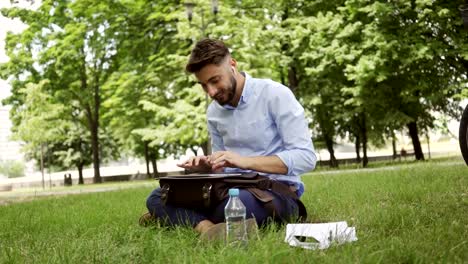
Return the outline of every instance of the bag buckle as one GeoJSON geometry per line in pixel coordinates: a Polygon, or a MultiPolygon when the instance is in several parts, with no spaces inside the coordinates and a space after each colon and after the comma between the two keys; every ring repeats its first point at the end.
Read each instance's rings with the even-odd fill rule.
{"type": "Polygon", "coordinates": [[[164,184],[161,188],[161,198],[162,204],[164,204],[165,205],[167,201],[168,197],[169,189],[170,191],[170,186],[168,184],[164,184]]]}
{"type": "Polygon", "coordinates": [[[204,204],[205,208],[208,208],[210,206],[211,202],[211,193],[212,185],[211,183],[207,183],[203,186],[202,191],[202,198],[203,196],[204,204]]]}

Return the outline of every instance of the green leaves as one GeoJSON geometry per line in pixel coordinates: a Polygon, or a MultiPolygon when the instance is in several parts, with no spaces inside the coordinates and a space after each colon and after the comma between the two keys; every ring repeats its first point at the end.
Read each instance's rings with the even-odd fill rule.
{"type": "Polygon", "coordinates": [[[63,134],[61,133],[65,124],[60,118],[64,111],[64,107],[61,103],[52,102],[53,98],[49,95],[45,93],[45,86],[49,85],[49,80],[44,80],[37,84],[29,83],[24,88],[19,91],[25,96],[25,102],[20,113],[22,122],[18,127],[16,135],[19,140],[25,141],[37,146],[43,143],[63,139],[63,134]]]}
{"type": "Polygon", "coordinates": [[[362,0],[306,1],[220,1],[220,12],[215,17],[210,10],[210,0],[199,0],[194,10],[192,23],[188,21],[184,5],[179,1],[168,0],[102,1],[79,0],[71,1],[47,0],[35,11],[18,8],[1,9],[3,15],[25,21],[29,28],[20,34],[7,34],[6,47],[10,61],[0,66],[0,76],[11,79],[13,95],[4,102],[11,104],[15,130],[22,130],[22,137],[31,141],[52,140],[57,136],[75,139],[64,148],[53,147],[68,165],[92,149],[79,147],[76,143],[91,144],[91,135],[99,137],[108,136],[102,154],[118,145],[120,151],[142,157],[148,154],[147,146],[160,157],[185,153],[186,149],[206,144],[207,137],[205,111],[206,103],[204,93],[183,70],[191,48],[197,40],[205,36],[222,39],[228,44],[241,69],[256,77],[270,78],[289,86],[311,114],[314,133],[330,143],[338,136],[355,135],[365,126],[375,142],[381,142],[391,130],[402,128],[409,121],[420,120],[423,125],[431,124],[433,110],[457,115],[452,103],[466,95],[466,76],[468,56],[467,32],[463,31],[456,1],[366,1],[362,0]],[[41,133],[39,139],[27,128],[36,126],[54,133],[41,133]],[[70,131],[79,131],[80,137],[70,131]]]}

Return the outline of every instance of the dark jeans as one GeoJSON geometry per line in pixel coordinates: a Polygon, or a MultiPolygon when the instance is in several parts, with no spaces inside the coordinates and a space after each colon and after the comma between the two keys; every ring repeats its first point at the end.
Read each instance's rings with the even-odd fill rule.
{"type": "MultiPolygon", "coordinates": [[[[188,225],[194,227],[203,220],[209,220],[214,223],[219,223],[224,221],[224,208],[227,203],[228,199],[226,199],[218,205],[216,206],[214,210],[206,211],[175,207],[170,205],[163,205],[161,201],[161,195],[160,188],[156,188],[147,199],[147,207],[150,213],[169,226],[180,225],[188,225]]],[[[258,225],[261,226],[267,223],[267,222],[271,216],[268,210],[264,207],[263,203],[255,198],[252,194],[245,190],[241,189],[239,195],[241,200],[246,207],[246,218],[255,218],[258,225]]],[[[290,222],[296,220],[298,213],[298,206],[296,201],[292,198],[269,191],[274,197],[273,203],[279,214],[280,218],[290,222]]]]}

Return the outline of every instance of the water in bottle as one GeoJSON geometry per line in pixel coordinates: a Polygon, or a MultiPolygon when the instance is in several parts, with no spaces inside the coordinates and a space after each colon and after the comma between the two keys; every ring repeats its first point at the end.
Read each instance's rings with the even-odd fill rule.
{"type": "Polygon", "coordinates": [[[245,219],[246,221],[246,209],[239,197],[239,189],[229,189],[229,199],[227,204],[225,208],[226,236],[226,241],[227,245],[240,246],[247,246],[247,233],[245,219]]]}

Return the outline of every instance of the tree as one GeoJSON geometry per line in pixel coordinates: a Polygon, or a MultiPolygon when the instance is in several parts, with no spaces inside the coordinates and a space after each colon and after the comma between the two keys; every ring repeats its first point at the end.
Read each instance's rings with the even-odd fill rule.
{"type": "MultiPolygon", "coordinates": [[[[383,101],[386,111],[381,119],[391,124],[399,122],[406,125],[413,142],[416,159],[424,159],[418,136],[419,132],[418,126],[431,127],[434,121],[431,111],[436,111],[455,116],[456,108],[452,98],[460,89],[464,78],[462,74],[463,61],[460,55],[465,42],[462,38],[467,36],[456,36],[455,32],[460,31],[461,23],[456,21],[458,15],[457,4],[452,1],[439,1],[435,4],[431,1],[423,1],[397,2],[390,4],[379,1],[368,3],[357,1],[350,1],[341,10],[344,16],[350,21],[362,22],[362,33],[355,43],[354,48],[361,53],[356,65],[349,65],[346,72],[350,79],[356,82],[356,88],[366,101],[372,103],[370,110],[374,113],[382,106],[377,103],[383,101]]],[[[378,124],[377,120],[373,120],[372,125],[378,124]]]]}
{"type": "Polygon", "coordinates": [[[101,88],[116,67],[115,57],[118,43],[117,32],[119,25],[118,13],[121,9],[121,5],[113,1],[102,1],[96,4],[92,1],[83,0],[77,1],[45,1],[37,11],[26,10],[18,8],[3,9],[2,14],[10,18],[19,18],[30,27],[16,36],[11,35],[7,40],[7,50],[10,60],[4,67],[3,74],[13,76],[13,96],[6,101],[13,105],[13,119],[17,120],[16,124],[22,122],[15,115],[17,107],[21,105],[23,100],[17,93],[17,89],[29,81],[36,83],[40,79],[49,79],[51,84],[49,92],[55,96],[64,104],[68,105],[75,104],[84,114],[86,126],[90,132],[93,160],[95,182],[101,182],[99,167],[100,159],[99,129],[100,125],[101,88]],[[23,81],[23,75],[28,76],[28,80],[23,81]],[[41,50],[35,54],[33,50],[41,50]]]}
{"type": "Polygon", "coordinates": [[[99,162],[117,140],[120,152],[146,158],[148,174],[150,162],[157,173],[156,160],[169,155],[179,155],[190,149],[195,152],[201,147],[207,150],[206,105],[204,94],[193,79],[183,71],[191,48],[201,38],[206,36],[225,40],[239,64],[239,68],[257,77],[271,78],[289,86],[312,117],[311,123],[315,141],[321,140],[330,153],[333,167],[337,165],[334,155],[334,143],[338,137],[355,139],[357,157],[366,165],[368,144],[379,145],[389,138],[394,138],[395,131],[407,129],[412,137],[417,159],[424,159],[419,141],[420,131],[427,131],[434,126],[434,111],[453,116],[459,116],[456,94],[461,94],[466,81],[467,59],[467,32],[463,31],[457,8],[457,1],[429,0],[396,2],[351,0],[317,1],[222,1],[218,17],[206,11],[210,5],[208,0],[199,0],[191,23],[187,20],[184,6],[177,0],[102,1],[98,3],[88,0],[46,0],[37,11],[14,8],[1,10],[4,15],[24,21],[30,27],[21,34],[8,34],[6,47],[11,61],[0,66],[0,75],[11,80],[14,94],[4,102],[13,105],[11,113],[16,130],[22,122],[22,111],[26,96],[18,91],[29,83],[38,85],[42,80],[49,80],[44,90],[54,103],[61,103],[66,109],[65,120],[74,124],[72,131],[83,135],[77,138],[70,130],[64,130],[72,140],[66,146],[53,146],[69,165],[76,155],[67,149],[92,149],[96,182],[100,179],[99,162]],[[103,136],[108,136],[109,146],[102,146],[103,136]]]}
{"type": "MultiPolygon", "coordinates": [[[[430,111],[437,111],[453,115],[456,111],[453,95],[459,92],[461,85],[466,78],[461,71],[463,64],[461,48],[467,45],[452,33],[462,24],[455,22],[456,4],[441,1],[440,5],[433,5],[431,1],[389,3],[381,1],[368,2],[355,0],[345,2],[333,12],[324,13],[320,12],[313,16],[302,18],[290,18],[286,21],[292,25],[287,35],[290,39],[292,54],[305,70],[301,82],[305,83],[300,94],[310,94],[311,100],[322,103],[327,101],[318,98],[326,92],[341,98],[326,106],[329,110],[328,119],[338,121],[345,129],[354,127],[355,138],[363,145],[364,155],[363,164],[367,165],[366,154],[368,137],[378,144],[389,131],[407,126],[412,137],[417,159],[424,159],[418,137],[418,125],[425,127],[431,126],[434,120],[430,111]],[[342,115],[335,111],[332,105],[341,104],[342,115]],[[345,124],[354,121],[355,125],[345,124]]],[[[325,124],[319,125],[321,130],[330,131],[325,124]]],[[[320,120],[319,115],[313,118],[320,120]]]]}
{"type": "Polygon", "coordinates": [[[28,83],[25,88],[21,89],[20,91],[25,97],[23,108],[20,113],[22,121],[18,127],[14,135],[15,138],[27,143],[25,150],[27,152],[35,152],[39,148],[40,166],[42,174],[42,182],[43,188],[45,187],[44,176],[44,147],[51,142],[59,141],[64,139],[62,129],[65,124],[59,119],[64,110],[64,106],[58,103],[54,103],[49,95],[44,92],[44,87],[49,85],[49,80],[43,80],[38,84],[28,83]]]}
{"type": "Polygon", "coordinates": [[[177,1],[159,1],[157,5],[152,1],[141,0],[123,3],[126,20],[122,20],[120,31],[121,43],[118,48],[118,58],[120,65],[102,88],[106,98],[103,102],[104,122],[109,125],[110,130],[123,149],[130,154],[145,158],[147,166],[147,174],[150,175],[149,164],[153,166],[154,178],[158,173],[156,163],[157,159],[163,158],[172,153],[167,145],[158,143],[150,144],[151,140],[144,140],[142,136],[134,131],[158,125],[154,123],[154,113],[145,109],[142,101],[146,101],[165,108],[175,99],[172,93],[174,71],[176,72],[172,65],[170,56],[179,53],[179,49],[184,49],[184,45],[177,43],[175,38],[177,17],[177,1]],[[172,73],[166,68],[173,69],[172,73]]]}

